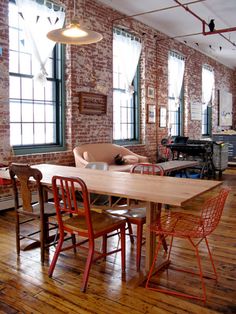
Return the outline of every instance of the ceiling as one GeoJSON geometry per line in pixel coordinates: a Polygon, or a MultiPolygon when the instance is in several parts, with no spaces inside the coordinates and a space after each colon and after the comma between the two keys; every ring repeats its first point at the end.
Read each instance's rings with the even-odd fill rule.
{"type": "Polygon", "coordinates": [[[179,41],[215,59],[219,62],[231,68],[236,69],[236,0],[150,0],[98,0],[102,3],[130,16],[138,14],[141,14],[134,18],[171,37],[175,37],[179,41]],[[211,19],[214,19],[215,26],[213,34],[203,35],[203,31],[209,33],[210,31],[208,25],[211,19]],[[180,4],[184,5],[188,4],[188,12],[180,4]],[[144,14],[140,13],[148,12],[154,10],[159,10],[155,12],[144,14]],[[233,27],[233,31],[227,31],[233,27]],[[202,28],[205,24],[205,30],[202,28]],[[227,30],[225,33],[221,30],[227,30]]]}

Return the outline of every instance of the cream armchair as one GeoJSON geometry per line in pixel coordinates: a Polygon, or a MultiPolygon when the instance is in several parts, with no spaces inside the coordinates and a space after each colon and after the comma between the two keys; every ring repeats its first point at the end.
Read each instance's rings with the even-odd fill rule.
{"type": "Polygon", "coordinates": [[[115,144],[107,143],[97,143],[95,144],[85,144],[77,147],[73,150],[75,161],[76,167],[85,167],[90,162],[106,162],[109,166],[109,170],[114,171],[119,171],[128,172],[133,164],[138,163],[144,163],[148,162],[148,158],[137,154],[124,147],[115,144]],[[124,165],[119,165],[115,164],[115,156],[119,154],[124,158],[124,165]]]}

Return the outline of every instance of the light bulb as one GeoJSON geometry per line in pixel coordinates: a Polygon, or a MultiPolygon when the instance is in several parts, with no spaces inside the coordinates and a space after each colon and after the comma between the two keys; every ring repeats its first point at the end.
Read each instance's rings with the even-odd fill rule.
{"type": "Polygon", "coordinates": [[[88,35],[88,33],[80,29],[78,24],[72,24],[62,32],[63,35],[67,37],[74,37],[72,38],[80,37],[84,37],[88,35]]]}

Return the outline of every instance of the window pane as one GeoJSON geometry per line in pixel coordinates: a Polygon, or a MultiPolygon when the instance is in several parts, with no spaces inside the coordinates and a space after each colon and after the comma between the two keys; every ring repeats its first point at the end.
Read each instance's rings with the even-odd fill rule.
{"type": "Polygon", "coordinates": [[[34,106],[34,121],[37,122],[44,122],[45,120],[45,108],[43,103],[36,103],[34,106]]]}
{"type": "Polygon", "coordinates": [[[20,99],[20,78],[18,77],[10,76],[10,97],[13,98],[20,99]]]}
{"type": "Polygon", "coordinates": [[[18,30],[16,29],[10,28],[9,31],[9,49],[17,51],[18,49],[18,30]]]}
{"type": "Polygon", "coordinates": [[[31,55],[23,53],[20,53],[20,71],[22,74],[26,74],[30,75],[32,74],[31,67],[31,55]]]}
{"type": "Polygon", "coordinates": [[[46,122],[51,122],[55,121],[55,113],[54,106],[52,105],[45,105],[46,117],[46,122]]]}
{"type": "Polygon", "coordinates": [[[34,82],[34,99],[37,100],[44,100],[44,87],[39,81],[38,83],[36,79],[34,82]]]}
{"type": "Polygon", "coordinates": [[[21,109],[20,104],[19,102],[15,102],[11,101],[10,104],[10,121],[13,122],[20,122],[21,120],[21,109]]]}
{"type": "Polygon", "coordinates": [[[21,142],[21,124],[19,123],[11,123],[10,126],[10,143],[12,146],[15,145],[19,145],[23,144],[21,142]]]}
{"type": "Polygon", "coordinates": [[[28,102],[24,103],[22,103],[22,122],[32,122],[33,120],[33,107],[32,103],[28,102]]]}
{"type": "Polygon", "coordinates": [[[33,125],[32,123],[28,123],[26,124],[22,124],[22,144],[25,145],[30,145],[34,143],[33,138],[33,125]]]}
{"type": "Polygon", "coordinates": [[[53,60],[49,58],[46,63],[45,69],[46,67],[47,77],[48,77],[52,78],[53,76],[53,60]]]}
{"type": "Polygon", "coordinates": [[[44,144],[45,142],[45,128],[43,123],[35,123],[35,144],[44,144]]]}
{"type": "Polygon", "coordinates": [[[55,82],[49,81],[47,81],[45,88],[45,100],[48,101],[53,101],[54,98],[55,100],[55,82]]]}
{"type": "Polygon", "coordinates": [[[22,82],[22,99],[32,99],[33,97],[33,90],[32,79],[30,78],[23,78],[23,76],[21,80],[22,82]]]}
{"type": "Polygon", "coordinates": [[[48,124],[47,122],[46,127],[46,143],[51,143],[55,142],[56,139],[55,138],[56,131],[55,126],[55,124],[48,124]]]}
{"type": "Polygon", "coordinates": [[[9,54],[9,72],[13,72],[18,73],[19,69],[18,56],[18,52],[12,51],[10,51],[9,54]]]}

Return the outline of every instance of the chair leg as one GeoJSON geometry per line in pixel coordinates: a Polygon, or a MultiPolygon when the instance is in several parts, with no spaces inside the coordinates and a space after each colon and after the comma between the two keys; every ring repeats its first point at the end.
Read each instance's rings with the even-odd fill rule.
{"type": "Polygon", "coordinates": [[[46,232],[48,221],[48,220],[43,214],[40,218],[40,241],[41,257],[41,262],[42,266],[44,264],[45,252],[46,235],[47,230],[46,232]]]}
{"type": "Polygon", "coordinates": [[[205,236],[205,240],[208,251],[210,257],[211,263],[214,271],[216,282],[218,279],[218,278],[216,270],[213,259],[209,246],[207,238],[205,236]]]}
{"type": "Polygon", "coordinates": [[[158,244],[156,248],[156,251],[154,257],[153,262],[151,266],[150,271],[149,271],[146,283],[145,288],[149,288],[149,283],[154,269],[156,260],[157,260],[158,255],[160,247],[162,243],[162,240],[159,238],[158,244]]]}
{"type": "Polygon", "coordinates": [[[136,257],[136,267],[137,271],[140,271],[141,256],[142,242],[142,238],[143,228],[142,224],[138,224],[137,227],[137,240],[136,257]]]}
{"type": "MultiPolygon", "coordinates": [[[[195,251],[198,263],[199,271],[200,278],[201,280],[203,293],[203,297],[202,299],[205,303],[206,299],[206,290],[204,281],[203,276],[201,264],[200,258],[198,250],[198,248],[196,245],[195,250],[195,251]]],[[[201,299],[200,297],[199,299],[201,299]]]]}
{"type": "Polygon", "coordinates": [[[174,238],[172,234],[170,243],[169,247],[168,258],[167,256],[168,261],[169,261],[171,253],[173,242],[173,240],[174,238]]]}
{"type": "Polygon", "coordinates": [[[59,255],[64,241],[64,234],[60,234],[60,237],[57,245],[56,250],[54,254],[53,259],[51,263],[49,268],[48,275],[50,277],[52,277],[53,272],[59,255]]]}
{"type": "Polygon", "coordinates": [[[102,247],[102,251],[104,255],[104,260],[106,260],[107,248],[107,234],[105,235],[103,235],[102,247]]]}
{"type": "Polygon", "coordinates": [[[19,237],[20,229],[20,222],[19,215],[16,211],[16,247],[17,255],[21,254],[20,253],[20,235],[19,237]]]}
{"type": "Polygon", "coordinates": [[[125,246],[126,248],[125,235],[125,224],[120,228],[121,240],[121,255],[122,269],[122,273],[125,273],[126,265],[126,250],[125,246]]]}
{"type": "Polygon", "coordinates": [[[76,239],[75,234],[71,234],[72,243],[73,245],[73,250],[75,254],[76,252],[76,239]]]}
{"type": "Polygon", "coordinates": [[[84,273],[83,278],[82,286],[81,287],[81,291],[84,292],[86,291],[88,280],[90,270],[94,253],[94,241],[91,243],[89,243],[89,250],[87,259],[84,273]]]}
{"type": "Polygon", "coordinates": [[[132,226],[130,222],[127,222],[128,226],[129,234],[131,243],[134,244],[134,238],[133,233],[132,226]]]}

